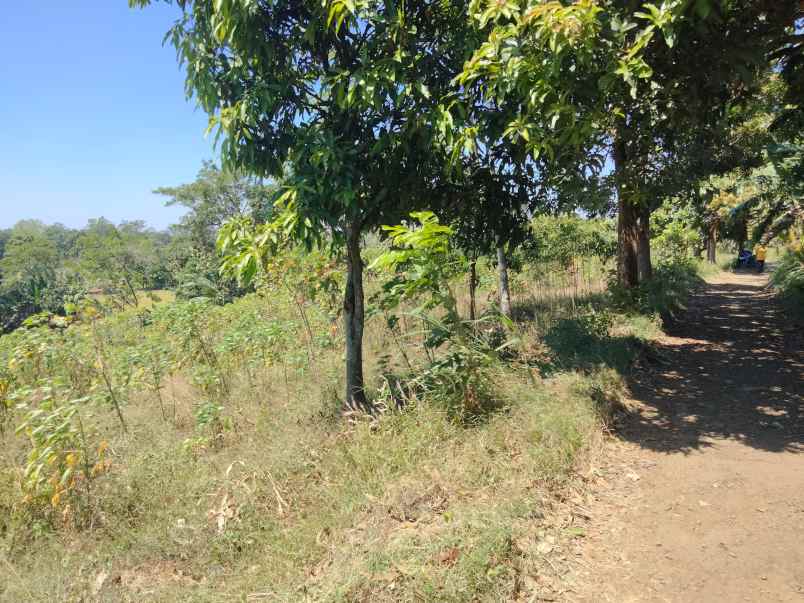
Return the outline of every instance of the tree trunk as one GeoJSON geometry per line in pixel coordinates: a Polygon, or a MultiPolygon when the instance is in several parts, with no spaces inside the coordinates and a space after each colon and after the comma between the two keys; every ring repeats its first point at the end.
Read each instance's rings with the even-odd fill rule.
{"type": "Polygon", "coordinates": [[[347,410],[372,411],[371,406],[366,397],[365,393],[363,371],[362,345],[364,326],[364,310],[363,267],[360,249],[360,233],[358,228],[351,228],[348,234],[347,241],[347,278],[343,305],[344,313],[346,344],[346,385],[345,406],[347,410]]]}
{"type": "Polygon", "coordinates": [[[630,200],[628,181],[625,171],[626,158],[625,145],[621,138],[616,138],[613,145],[613,156],[615,168],[615,180],[617,185],[618,213],[617,229],[618,239],[617,276],[619,285],[629,290],[638,284],[639,276],[637,254],[639,236],[638,227],[638,214],[637,209],[630,200]]]}
{"type": "MultiPolygon", "coordinates": [[[[715,264],[717,260],[716,259],[716,254],[717,234],[716,225],[713,224],[709,226],[706,248],[707,254],[707,261],[710,263],[715,264]]],[[[740,245],[740,250],[742,247],[740,245]]]]}
{"type": "Polygon", "coordinates": [[[475,258],[470,261],[469,286],[469,296],[470,300],[469,313],[469,317],[470,321],[476,321],[476,291],[478,282],[477,281],[476,265],[477,261],[475,258]]]}
{"type": "Polygon", "coordinates": [[[498,287],[500,310],[501,314],[508,318],[511,318],[511,301],[508,274],[508,264],[504,249],[502,245],[498,245],[497,250],[498,278],[498,287]]]}
{"type": "Polygon", "coordinates": [[[647,206],[643,205],[638,209],[638,228],[637,251],[637,259],[638,279],[640,283],[650,279],[652,276],[652,269],[650,239],[650,210],[647,206]]]}

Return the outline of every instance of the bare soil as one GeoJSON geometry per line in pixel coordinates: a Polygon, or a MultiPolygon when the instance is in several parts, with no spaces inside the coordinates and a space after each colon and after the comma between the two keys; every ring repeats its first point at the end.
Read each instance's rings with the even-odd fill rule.
{"type": "Polygon", "coordinates": [[[791,324],[767,287],[767,276],[750,273],[724,273],[711,279],[692,299],[687,312],[669,329],[670,335],[658,343],[658,359],[631,379],[632,402],[622,418],[603,461],[590,472],[591,494],[587,503],[586,533],[569,576],[570,588],[563,596],[569,601],[725,601],[804,601],[804,359],[802,326],[791,324]]]}

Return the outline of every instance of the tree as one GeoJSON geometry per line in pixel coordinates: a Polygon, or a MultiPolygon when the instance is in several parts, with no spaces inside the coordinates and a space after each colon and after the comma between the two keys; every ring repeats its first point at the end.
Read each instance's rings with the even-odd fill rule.
{"type": "Polygon", "coordinates": [[[582,206],[601,189],[597,177],[603,166],[603,157],[597,150],[597,126],[603,116],[597,87],[603,72],[612,78],[616,68],[636,78],[642,66],[637,55],[619,58],[605,38],[603,10],[592,2],[579,2],[566,6],[556,1],[521,6],[510,3],[472,2],[469,6],[470,24],[478,41],[473,54],[455,78],[458,89],[450,106],[457,132],[446,137],[453,148],[452,163],[460,174],[465,197],[452,205],[444,217],[455,229],[457,243],[471,255],[496,254],[501,313],[511,315],[506,256],[531,234],[527,223],[533,215],[582,206]]]}
{"type": "Polygon", "coordinates": [[[75,245],[80,232],[79,230],[69,228],[59,223],[45,226],[44,233],[47,238],[54,243],[61,259],[66,259],[75,257],[76,251],[75,245]]]}
{"type": "Polygon", "coordinates": [[[458,81],[470,91],[498,104],[503,111],[504,135],[513,140],[521,139],[532,156],[548,155],[551,161],[564,154],[570,161],[574,152],[580,170],[600,168],[585,161],[591,149],[606,152],[613,164],[618,210],[618,277],[621,284],[630,288],[651,275],[649,221],[651,208],[683,189],[693,167],[698,175],[715,168],[705,158],[719,144],[720,124],[736,98],[754,83],[756,72],[767,64],[767,53],[792,26],[793,3],[703,0],[663,2],[661,6],[629,0],[610,0],[598,3],[582,1],[567,5],[554,1],[522,6],[505,3],[473,3],[471,12],[479,26],[488,32],[488,38],[467,64],[458,81]]]}
{"type": "Polygon", "coordinates": [[[117,305],[124,306],[138,306],[142,289],[153,289],[156,274],[163,264],[154,241],[142,222],[123,222],[118,227],[103,218],[91,220],[78,239],[76,244],[78,249],[78,269],[87,282],[104,290],[117,305]]]}
{"type": "Polygon", "coordinates": [[[262,185],[257,179],[240,174],[221,170],[211,161],[205,161],[194,182],[173,187],[162,187],[155,189],[155,193],[168,197],[167,206],[183,206],[187,211],[174,228],[175,233],[188,236],[195,248],[214,251],[218,231],[225,222],[233,218],[250,216],[257,222],[264,222],[269,218],[271,210],[270,203],[275,187],[262,185]]]}
{"type": "Polygon", "coordinates": [[[790,113],[788,84],[775,67],[764,75],[762,86],[729,116],[722,140],[725,151],[716,154],[715,163],[731,170],[721,175],[707,178],[696,186],[700,189],[697,196],[692,197],[706,231],[704,235],[710,261],[714,261],[715,242],[718,236],[734,241],[739,250],[744,248],[749,239],[766,242],[787,230],[802,218],[804,171],[802,167],[801,136],[798,130],[780,126],[783,117],[790,113]]]}
{"type": "MultiPolygon", "coordinates": [[[[643,81],[648,81],[652,72],[643,55],[650,44],[664,44],[656,34],[661,33],[665,39],[672,39],[674,24],[683,10],[682,2],[667,2],[646,12],[639,11],[637,3],[620,11],[616,2],[598,3],[583,1],[567,5],[555,1],[529,5],[472,2],[470,12],[478,27],[487,32],[487,39],[474,54],[458,78],[473,104],[494,104],[500,108],[496,135],[518,144],[534,159],[544,158],[548,165],[576,165],[568,172],[583,175],[601,172],[603,151],[611,142],[612,116],[623,115],[622,108],[611,100],[620,98],[622,89],[634,95],[643,81]]],[[[633,206],[626,202],[626,183],[620,176],[617,180],[621,214],[633,206]]],[[[614,144],[615,173],[624,160],[625,144],[614,144]]],[[[621,229],[621,249],[632,239],[632,233],[621,229]]],[[[474,139],[477,129],[469,129],[465,136],[474,139]]]]}
{"type": "Polygon", "coordinates": [[[11,236],[11,230],[7,229],[2,229],[4,230],[0,230],[0,258],[2,258],[4,254],[5,247],[8,241],[11,236]]]}
{"type": "MultiPolygon", "coordinates": [[[[722,153],[729,146],[722,144],[729,131],[729,119],[762,83],[762,76],[768,64],[768,53],[793,24],[793,4],[749,1],[729,2],[703,0],[680,6],[664,44],[655,38],[645,46],[642,56],[651,69],[651,77],[630,90],[621,86],[609,99],[613,116],[611,145],[619,200],[618,229],[620,237],[619,281],[627,288],[651,276],[650,239],[650,214],[665,198],[681,194],[702,177],[727,171],[750,158],[722,153]]],[[[633,1],[614,2],[618,11],[628,15],[633,9],[633,1]]]]}
{"type": "Polygon", "coordinates": [[[454,243],[465,253],[469,260],[470,321],[476,319],[476,263],[481,256],[494,256],[497,266],[499,311],[504,316],[510,319],[512,312],[508,268],[508,253],[526,238],[529,212],[538,205],[539,191],[534,187],[535,181],[527,176],[519,165],[506,158],[494,160],[486,153],[474,153],[464,160],[465,165],[461,168],[459,183],[449,182],[445,184],[452,191],[441,196],[445,203],[438,210],[439,215],[452,226],[454,243]]]}
{"type": "Polygon", "coordinates": [[[76,293],[75,288],[60,268],[60,259],[57,247],[46,235],[46,227],[38,221],[21,221],[9,231],[9,237],[4,246],[3,255],[0,259],[0,332],[12,330],[30,315],[45,311],[54,312],[63,312],[63,305],[68,296],[76,293]]]}
{"type": "MultiPolygon", "coordinates": [[[[276,2],[235,2],[231,0],[176,0],[184,15],[168,34],[187,70],[187,87],[211,117],[211,124],[223,138],[221,149],[226,166],[259,176],[281,179],[284,191],[277,201],[284,213],[280,220],[284,233],[309,245],[326,244],[334,250],[345,249],[347,276],[343,304],[346,338],[346,405],[355,408],[370,408],[364,389],[362,350],[364,314],[362,234],[384,224],[397,223],[410,211],[424,206],[441,162],[435,160],[435,133],[447,127],[448,115],[435,103],[454,76],[449,67],[464,56],[463,21],[464,3],[432,0],[401,3],[335,0],[319,3],[280,0],[276,2]]],[[[146,6],[150,0],[131,0],[132,5],[146,6]]],[[[243,265],[245,273],[254,273],[248,260],[243,265]]]]}
{"type": "Polygon", "coordinates": [[[773,145],[769,146],[766,164],[742,174],[734,174],[714,184],[719,185],[712,204],[716,209],[720,208],[724,233],[741,248],[748,239],[767,245],[773,239],[804,223],[804,145],[773,145]]]}
{"type": "Polygon", "coordinates": [[[170,198],[165,205],[185,207],[187,211],[180,219],[179,223],[171,227],[171,240],[167,251],[177,296],[181,298],[208,297],[222,304],[247,291],[238,287],[235,279],[221,275],[218,269],[219,260],[215,247],[220,228],[229,220],[248,217],[256,223],[263,223],[272,216],[271,201],[275,195],[276,186],[262,184],[259,179],[235,172],[222,170],[208,160],[202,166],[195,181],[174,187],[159,187],[153,192],[170,198]]]}
{"type": "Polygon", "coordinates": [[[39,306],[44,289],[55,280],[56,270],[59,263],[58,251],[54,243],[46,237],[44,224],[33,221],[19,222],[11,231],[11,235],[5,246],[3,257],[0,261],[0,275],[2,275],[2,284],[6,288],[21,284],[31,292],[31,298],[34,304],[39,306]]]}

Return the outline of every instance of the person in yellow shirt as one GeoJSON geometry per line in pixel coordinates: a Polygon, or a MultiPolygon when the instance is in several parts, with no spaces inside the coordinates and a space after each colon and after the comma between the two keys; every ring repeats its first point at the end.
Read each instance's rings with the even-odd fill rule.
{"type": "Polygon", "coordinates": [[[759,273],[763,273],[765,262],[767,251],[766,247],[761,244],[762,243],[757,243],[753,251],[755,257],[757,268],[759,273]]]}

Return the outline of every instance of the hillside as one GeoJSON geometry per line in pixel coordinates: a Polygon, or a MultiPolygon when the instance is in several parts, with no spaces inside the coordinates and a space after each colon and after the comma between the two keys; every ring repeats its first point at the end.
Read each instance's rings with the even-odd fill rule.
{"type": "MultiPolygon", "coordinates": [[[[423,347],[422,319],[403,311],[400,326],[390,326],[381,313],[368,321],[366,354],[376,415],[339,418],[340,323],[323,302],[303,301],[273,287],[221,307],[201,299],[163,303],[148,311],[130,310],[104,316],[88,307],[67,328],[30,327],[0,338],[8,401],[3,422],[0,498],[3,564],[10,570],[1,595],[6,600],[90,599],[129,600],[214,600],[244,597],[290,600],[404,600],[418,597],[489,601],[561,588],[548,555],[558,543],[584,534],[556,509],[573,488],[586,459],[593,455],[624,389],[623,375],[648,338],[659,333],[654,320],[616,312],[594,283],[601,273],[592,259],[574,283],[535,280],[544,266],[524,270],[512,280],[519,322],[497,335],[510,343],[501,349],[465,342],[438,348],[423,347]],[[467,369],[450,363],[457,358],[474,363],[467,369]]],[[[467,302],[462,282],[454,283],[462,314],[467,302]]],[[[484,267],[480,283],[494,282],[484,267]]]]}

